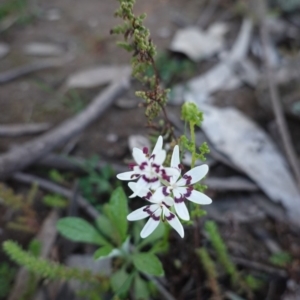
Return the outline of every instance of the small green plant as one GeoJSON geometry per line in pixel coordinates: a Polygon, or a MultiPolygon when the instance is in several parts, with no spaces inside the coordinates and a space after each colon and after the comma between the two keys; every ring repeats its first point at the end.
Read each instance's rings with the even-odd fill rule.
{"type": "Polygon", "coordinates": [[[50,179],[55,182],[61,184],[65,183],[66,182],[66,178],[65,177],[62,173],[55,169],[51,169],[48,174],[50,179]]]}
{"type": "Polygon", "coordinates": [[[38,227],[37,220],[36,212],[34,211],[32,207],[36,194],[38,190],[38,186],[35,184],[33,184],[27,196],[23,197],[15,194],[12,190],[4,185],[0,184],[0,200],[4,205],[13,209],[16,214],[14,220],[7,223],[6,227],[11,229],[18,230],[31,233],[35,233],[38,227]]]}
{"type": "Polygon", "coordinates": [[[42,202],[47,206],[55,208],[66,208],[68,204],[68,200],[64,198],[59,195],[55,194],[48,194],[43,197],[42,202]]]}
{"type": "Polygon", "coordinates": [[[110,279],[111,288],[115,294],[121,297],[126,296],[131,288],[135,290],[140,295],[149,295],[150,292],[147,287],[147,283],[142,279],[140,275],[145,273],[151,275],[160,276],[164,274],[161,263],[155,254],[165,248],[160,242],[160,247],[157,246],[157,241],[163,237],[164,233],[164,228],[163,224],[153,235],[144,240],[140,239],[139,235],[134,235],[133,240],[136,247],[130,246],[130,236],[128,232],[128,222],[126,218],[128,214],[127,198],[122,188],[118,187],[112,194],[109,202],[103,208],[103,213],[96,221],[96,228],[83,219],[74,217],[68,217],[60,219],[57,224],[58,231],[65,237],[73,241],[95,244],[101,247],[93,253],[96,260],[108,257],[115,257],[118,262],[118,268],[114,273],[110,279]],[[141,251],[147,247],[147,252],[141,251]]]}
{"type": "Polygon", "coordinates": [[[269,260],[271,263],[280,267],[285,267],[292,262],[292,255],[291,257],[290,253],[282,251],[271,255],[271,258],[270,256],[269,260]]]}
{"type": "Polygon", "coordinates": [[[79,179],[79,184],[80,188],[84,197],[90,201],[96,208],[100,209],[99,196],[105,194],[109,194],[113,191],[113,186],[111,182],[110,182],[114,173],[111,167],[108,164],[100,169],[98,168],[98,164],[99,160],[98,156],[94,156],[86,160],[83,166],[84,170],[86,171],[87,175],[79,179]]]}
{"type": "Polygon", "coordinates": [[[228,275],[230,276],[232,284],[235,285],[238,283],[239,279],[239,275],[237,270],[235,266],[229,257],[228,253],[227,248],[220,234],[217,226],[215,222],[211,221],[207,221],[205,224],[205,228],[208,234],[213,247],[216,252],[217,258],[225,270],[228,275]]]}
{"type": "Polygon", "coordinates": [[[218,282],[218,277],[216,269],[215,264],[207,251],[203,246],[202,248],[195,250],[198,255],[208,278],[208,284],[212,292],[214,297],[213,298],[214,300],[218,300],[222,299],[220,289],[218,282]]]}
{"type": "Polygon", "coordinates": [[[7,263],[6,262],[2,262],[1,264],[0,262],[0,299],[5,298],[9,294],[12,282],[14,278],[16,273],[16,269],[12,267],[7,263]]]}
{"type": "MultiPolygon", "coordinates": [[[[167,86],[172,86],[174,83],[187,78],[191,76],[195,71],[195,66],[190,60],[183,58],[180,59],[175,57],[170,56],[167,52],[163,52],[158,55],[155,61],[161,81],[167,86]]],[[[153,69],[149,68],[146,72],[148,76],[153,76],[153,69]]]]}
{"type": "Polygon", "coordinates": [[[30,271],[39,275],[43,278],[56,279],[68,280],[72,279],[76,279],[83,282],[101,283],[102,276],[94,275],[89,271],[87,270],[82,271],[75,268],[69,268],[59,264],[48,261],[44,259],[38,258],[33,254],[28,251],[23,250],[16,242],[8,240],[3,243],[3,249],[10,258],[12,260],[18,264],[23,266],[30,271]]]}

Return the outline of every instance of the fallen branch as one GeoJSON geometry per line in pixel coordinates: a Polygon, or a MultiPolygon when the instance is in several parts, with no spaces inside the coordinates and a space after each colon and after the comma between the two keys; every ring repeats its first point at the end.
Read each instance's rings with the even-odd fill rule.
{"type": "Polygon", "coordinates": [[[66,57],[68,58],[58,59],[44,59],[46,60],[31,63],[11,69],[12,70],[5,71],[0,73],[0,84],[3,84],[18,78],[19,77],[30,74],[31,73],[45,69],[62,66],[64,63],[68,62],[73,58],[71,57],[66,57]]]}
{"type": "Polygon", "coordinates": [[[9,151],[6,153],[0,156],[0,179],[7,178],[13,173],[23,169],[47,154],[55,148],[69,140],[80,132],[103,113],[112,103],[121,92],[128,87],[128,79],[124,79],[113,83],[97,96],[91,104],[87,108],[77,115],[64,122],[54,129],[37,138],[9,151]]]}
{"type": "Polygon", "coordinates": [[[300,183],[300,171],[297,158],[291,139],[281,105],[280,98],[278,90],[274,76],[274,71],[269,58],[269,49],[270,41],[269,32],[265,21],[266,17],[266,6],[264,0],[257,0],[258,10],[260,25],[260,34],[264,55],[265,65],[267,73],[267,78],[271,99],[274,113],[279,131],[289,163],[299,187],[300,183]]]}
{"type": "Polygon", "coordinates": [[[232,261],[237,264],[245,267],[253,269],[259,271],[264,272],[269,274],[274,275],[281,277],[287,277],[287,272],[283,269],[281,269],[273,267],[257,262],[250,260],[249,260],[242,258],[235,257],[231,257],[232,261]]]}
{"type": "MultiPolygon", "coordinates": [[[[52,154],[49,154],[43,158],[42,159],[35,162],[34,165],[45,167],[52,168],[63,171],[78,172],[85,172],[85,159],[84,159],[80,157],[65,155],[52,154]]],[[[106,165],[110,165],[114,171],[115,170],[118,173],[128,171],[128,166],[126,165],[117,164],[108,162],[101,160],[97,163],[96,169],[100,169],[104,167],[106,165]]]]}
{"type": "Polygon", "coordinates": [[[0,137],[16,137],[26,135],[35,134],[43,132],[49,130],[51,126],[49,123],[38,123],[34,124],[16,124],[4,125],[0,125],[0,137]]]}
{"type": "MultiPolygon", "coordinates": [[[[69,199],[73,196],[73,191],[70,190],[52,182],[42,178],[32,175],[19,172],[13,174],[11,178],[16,181],[27,184],[31,185],[35,182],[40,188],[50,192],[58,194],[69,199]]],[[[90,205],[86,199],[79,195],[77,195],[76,200],[78,204],[91,218],[95,219],[99,217],[99,213],[91,204],[90,205]]]]}

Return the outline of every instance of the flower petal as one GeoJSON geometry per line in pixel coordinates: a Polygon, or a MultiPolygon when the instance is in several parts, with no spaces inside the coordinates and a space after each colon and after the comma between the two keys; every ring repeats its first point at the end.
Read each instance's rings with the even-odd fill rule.
{"type": "Polygon", "coordinates": [[[180,146],[176,145],[173,150],[171,161],[171,164],[170,164],[172,168],[180,169],[180,156],[179,147],[180,146]]]}
{"type": "Polygon", "coordinates": [[[195,183],[201,180],[208,172],[208,165],[200,165],[202,166],[198,166],[192,169],[183,175],[183,177],[177,182],[177,186],[181,186],[190,185],[195,183]]]}
{"type": "Polygon", "coordinates": [[[163,204],[170,207],[174,205],[174,199],[171,197],[167,197],[163,199],[163,204]]]}
{"type": "Polygon", "coordinates": [[[159,151],[160,152],[162,149],[163,143],[163,139],[162,136],[159,136],[155,146],[152,152],[152,155],[157,155],[159,151]]]}
{"type": "Polygon", "coordinates": [[[138,174],[134,171],[127,171],[129,172],[125,172],[117,174],[116,177],[120,180],[133,180],[137,179],[137,177],[133,175],[137,174],[136,175],[138,174]]]}
{"type": "Polygon", "coordinates": [[[148,159],[147,160],[146,156],[141,149],[137,148],[133,148],[132,153],[132,155],[137,164],[140,165],[142,163],[147,161],[148,159]]]}
{"type": "Polygon", "coordinates": [[[163,213],[165,217],[168,222],[178,233],[183,239],[184,236],[184,230],[182,225],[176,215],[168,210],[166,207],[163,207],[163,213]]]}
{"type": "Polygon", "coordinates": [[[165,160],[166,156],[166,151],[164,150],[160,150],[162,151],[158,151],[156,154],[152,154],[154,155],[154,163],[159,164],[157,165],[162,165],[165,160]]]}
{"type": "Polygon", "coordinates": [[[158,208],[150,217],[149,219],[142,230],[140,234],[140,235],[142,238],[146,238],[148,236],[156,229],[160,222],[161,215],[162,209],[160,208],[158,208]]]}
{"type": "Polygon", "coordinates": [[[156,190],[153,195],[152,199],[157,202],[161,202],[164,199],[170,195],[170,188],[166,187],[167,186],[163,186],[156,189],[156,190]]]}
{"type": "MultiPolygon", "coordinates": [[[[133,191],[133,194],[129,196],[129,198],[133,198],[137,196],[146,188],[148,188],[148,182],[146,182],[141,176],[138,181],[137,181],[133,191]]],[[[131,186],[132,188],[132,185],[131,186]]]]}
{"type": "Polygon", "coordinates": [[[152,199],[152,194],[151,192],[146,186],[141,188],[138,185],[137,187],[137,182],[129,182],[128,185],[129,187],[138,197],[145,198],[150,201],[151,197],[152,199]]]}
{"type": "Polygon", "coordinates": [[[179,202],[181,203],[176,203],[174,204],[175,210],[178,216],[182,219],[187,221],[190,220],[190,216],[186,206],[184,202],[179,202]]]}
{"type": "Polygon", "coordinates": [[[127,220],[132,221],[140,220],[145,218],[148,217],[159,208],[159,206],[155,204],[151,205],[148,205],[140,208],[132,212],[127,216],[127,220]]]}
{"type": "Polygon", "coordinates": [[[212,202],[211,198],[210,198],[204,194],[198,191],[194,190],[192,190],[190,196],[186,197],[187,199],[195,203],[205,205],[211,204],[212,202]]]}
{"type": "Polygon", "coordinates": [[[173,185],[178,179],[181,173],[181,170],[177,168],[166,167],[164,168],[166,172],[166,177],[169,177],[170,178],[169,183],[170,181],[170,185],[173,185]]]}

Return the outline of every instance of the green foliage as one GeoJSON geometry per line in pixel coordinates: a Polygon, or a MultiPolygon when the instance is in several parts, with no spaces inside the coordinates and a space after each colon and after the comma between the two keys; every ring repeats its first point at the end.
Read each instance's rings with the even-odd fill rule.
{"type": "Polygon", "coordinates": [[[206,249],[203,246],[202,248],[195,250],[198,255],[203,266],[208,279],[209,286],[212,291],[214,295],[215,299],[221,299],[220,287],[219,286],[218,281],[218,277],[214,262],[213,261],[210,256],[206,249]]]}
{"type": "Polygon", "coordinates": [[[64,175],[62,173],[55,169],[51,169],[48,174],[50,179],[55,182],[60,183],[58,184],[62,184],[66,181],[64,175]]]}
{"type": "Polygon", "coordinates": [[[196,104],[191,102],[186,102],[182,105],[181,112],[181,118],[186,122],[191,123],[200,127],[203,121],[203,112],[199,111],[199,110],[196,104]]]}
{"type": "Polygon", "coordinates": [[[135,273],[129,274],[123,269],[120,269],[113,274],[110,279],[111,286],[116,296],[125,297],[129,291],[131,285],[134,278],[135,273]]]}
{"type": "Polygon", "coordinates": [[[272,255],[269,259],[269,261],[273,264],[281,267],[285,267],[292,262],[292,255],[291,257],[290,253],[282,251],[282,252],[277,253],[273,254],[272,255]]]}
{"type": "Polygon", "coordinates": [[[112,169],[108,164],[99,170],[98,166],[99,158],[98,156],[94,156],[89,159],[85,161],[83,167],[87,174],[86,176],[82,177],[79,181],[79,185],[82,192],[83,196],[91,202],[96,208],[100,209],[100,206],[98,202],[99,197],[104,194],[107,193],[107,194],[112,192],[113,187],[110,181],[114,174],[112,169]]]}
{"type": "Polygon", "coordinates": [[[18,16],[18,21],[19,23],[23,23],[28,21],[30,17],[26,12],[28,5],[28,1],[26,0],[5,0],[7,1],[3,1],[0,5],[0,21],[1,21],[8,16],[13,14],[18,16]]]}
{"type": "Polygon", "coordinates": [[[83,219],[76,217],[66,217],[59,220],[56,225],[58,232],[67,238],[73,241],[89,243],[103,246],[110,245],[108,241],[91,225],[83,219]]]}
{"type": "Polygon", "coordinates": [[[154,254],[148,253],[137,253],[132,256],[134,267],[135,265],[136,269],[143,273],[146,273],[150,275],[160,276],[164,276],[164,271],[162,265],[160,261],[154,254]]]}
{"type": "Polygon", "coordinates": [[[237,270],[235,266],[230,259],[227,250],[227,248],[220,234],[217,226],[215,222],[211,221],[207,221],[205,224],[205,228],[208,234],[213,247],[215,249],[217,256],[218,261],[221,263],[225,270],[228,275],[230,276],[232,284],[237,284],[238,282],[239,276],[237,270]]]}
{"type": "Polygon", "coordinates": [[[182,106],[181,117],[185,122],[189,124],[190,133],[191,139],[189,140],[186,135],[182,135],[180,139],[181,143],[183,149],[187,149],[192,155],[192,160],[191,167],[194,168],[197,158],[205,162],[205,154],[209,153],[209,147],[205,141],[197,150],[196,144],[195,131],[195,126],[200,127],[203,121],[203,114],[198,108],[196,104],[191,102],[185,102],[182,106]]]}
{"type": "MultiPolygon", "coordinates": [[[[185,79],[185,78],[190,76],[194,73],[195,69],[195,65],[191,61],[187,59],[180,59],[172,57],[167,53],[165,52],[159,55],[155,61],[160,78],[166,86],[169,86],[176,81],[185,79]]],[[[149,76],[154,76],[153,69],[149,67],[146,73],[149,76]]]]}
{"type": "Polygon", "coordinates": [[[111,223],[116,230],[118,234],[118,239],[120,245],[127,237],[128,223],[127,218],[128,212],[128,208],[127,197],[122,187],[118,187],[118,188],[114,190],[111,196],[108,204],[104,206],[104,212],[111,222],[111,223]]]}
{"type": "MultiPolygon", "coordinates": [[[[159,73],[155,61],[156,49],[150,37],[150,32],[143,24],[146,15],[135,16],[133,12],[133,8],[135,1],[131,0],[120,0],[120,6],[115,13],[115,16],[123,19],[124,23],[112,29],[110,33],[117,34],[122,34],[124,37],[124,42],[119,42],[118,45],[133,54],[131,62],[132,66],[132,75],[140,81],[148,86],[150,90],[136,92],[136,95],[144,100],[145,114],[151,123],[159,114],[162,110],[166,115],[165,107],[169,90],[160,88],[160,83],[159,73]],[[152,72],[149,72],[149,68],[151,68],[152,72]]],[[[169,130],[172,130],[169,125],[169,130]]]]}
{"type": "Polygon", "coordinates": [[[45,195],[42,200],[45,205],[50,207],[57,208],[66,208],[68,204],[68,200],[57,194],[47,194],[49,195],[45,195]]]}
{"type": "Polygon", "coordinates": [[[50,262],[44,259],[37,258],[32,254],[23,250],[16,242],[10,241],[5,241],[3,244],[3,249],[10,258],[11,259],[18,264],[23,266],[30,271],[40,275],[40,276],[44,278],[55,279],[60,279],[65,280],[76,279],[83,282],[99,283],[102,278],[98,276],[93,275],[90,271],[86,270],[82,271],[75,268],[69,268],[56,263],[50,262]]]}
{"type": "Polygon", "coordinates": [[[104,246],[98,249],[94,254],[94,259],[96,260],[107,257],[111,254],[114,249],[112,245],[108,245],[104,246]]]}
{"type": "Polygon", "coordinates": [[[245,278],[245,281],[247,285],[251,290],[255,291],[259,290],[264,286],[265,282],[263,280],[255,278],[255,277],[251,275],[247,275],[245,278]]]}
{"type": "Polygon", "coordinates": [[[1,262],[3,263],[0,263],[0,298],[4,298],[9,294],[11,286],[11,284],[14,278],[16,273],[16,269],[10,266],[9,265],[9,264],[5,262],[1,262]]]}
{"type": "Polygon", "coordinates": [[[140,300],[142,299],[146,300],[149,299],[150,294],[149,291],[147,284],[147,282],[140,277],[139,274],[136,274],[134,279],[134,283],[133,288],[134,286],[134,292],[135,298],[140,300]]]}
{"type": "Polygon", "coordinates": [[[0,203],[2,203],[6,206],[13,209],[13,210],[18,212],[18,213],[13,221],[9,221],[6,226],[11,229],[23,231],[24,232],[35,233],[37,229],[37,219],[35,210],[31,208],[38,190],[38,186],[35,184],[32,185],[26,197],[14,194],[13,190],[0,183],[0,203]]]}

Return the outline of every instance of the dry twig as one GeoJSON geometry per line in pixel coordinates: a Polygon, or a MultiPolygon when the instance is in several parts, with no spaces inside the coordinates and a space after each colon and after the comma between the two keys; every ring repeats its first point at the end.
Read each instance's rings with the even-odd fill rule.
{"type": "Polygon", "coordinates": [[[112,103],[120,93],[124,91],[124,89],[128,87],[128,79],[123,79],[123,80],[113,83],[109,86],[101,93],[100,93],[88,107],[77,115],[64,122],[52,130],[33,140],[28,142],[17,148],[15,148],[0,156],[0,178],[7,178],[13,173],[22,169],[28,166],[47,154],[56,147],[69,140],[80,132],[103,113],[112,103]]]}
{"type": "Polygon", "coordinates": [[[48,123],[37,123],[33,124],[16,124],[0,125],[0,136],[3,137],[16,137],[26,135],[35,134],[43,132],[48,130],[52,126],[48,123]]]}

